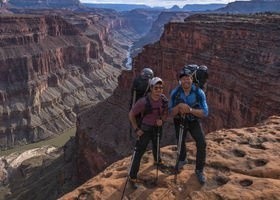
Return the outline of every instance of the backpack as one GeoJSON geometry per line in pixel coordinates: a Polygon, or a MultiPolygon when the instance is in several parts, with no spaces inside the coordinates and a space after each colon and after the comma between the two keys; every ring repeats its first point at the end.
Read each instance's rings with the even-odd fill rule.
{"type": "Polygon", "coordinates": [[[146,96],[146,94],[150,91],[149,84],[149,79],[144,78],[141,76],[139,76],[134,79],[133,84],[131,91],[131,97],[130,108],[134,105],[136,101],[142,97],[146,96]]]}
{"type": "Polygon", "coordinates": [[[206,81],[207,83],[208,75],[208,67],[204,65],[199,66],[195,64],[189,64],[191,65],[187,65],[183,68],[186,68],[190,70],[193,74],[193,81],[197,87],[201,88],[205,93],[207,89],[206,81]]]}

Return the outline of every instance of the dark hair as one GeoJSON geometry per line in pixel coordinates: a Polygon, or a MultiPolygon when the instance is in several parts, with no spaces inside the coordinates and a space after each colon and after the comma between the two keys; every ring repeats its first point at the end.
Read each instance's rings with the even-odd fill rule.
{"type": "Polygon", "coordinates": [[[184,68],[180,71],[179,75],[179,79],[180,78],[184,76],[192,76],[193,75],[191,71],[192,70],[186,69],[188,68],[184,68]]]}

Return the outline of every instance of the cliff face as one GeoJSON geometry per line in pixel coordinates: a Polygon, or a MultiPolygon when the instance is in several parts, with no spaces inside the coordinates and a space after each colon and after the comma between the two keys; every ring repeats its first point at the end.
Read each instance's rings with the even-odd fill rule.
{"type": "Polygon", "coordinates": [[[117,78],[120,72],[120,67],[126,54],[124,51],[112,51],[112,56],[104,50],[107,46],[111,45],[108,38],[110,26],[103,22],[97,17],[95,22],[97,28],[86,35],[79,27],[75,27],[61,18],[56,16],[42,16],[14,15],[9,16],[1,16],[0,21],[0,69],[1,73],[0,78],[0,143],[1,149],[10,148],[18,144],[25,144],[47,138],[66,130],[76,124],[76,116],[75,112],[106,98],[110,95],[117,84],[117,78]],[[99,31],[97,26],[101,26],[102,23],[103,28],[99,31]],[[119,58],[118,61],[112,58],[113,55],[119,58]]]}
{"type": "MultiPolygon", "coordinates": [[[[229,15],[195,15],[188,18],[184,22],[167,24],[159,42],[155,44],[145,46],[143,52],[136,57],[133,62],[134,71],[123,72],[119,79],[119,85],[111,97],[94,109],[86,112],[79,116],[80,120],[77,135],[79,149],[78,164],[83,181],[96,174],[111,163],[126,155],[131,154],[134,143],[129,137],[129,126],[128,117],[130,89],[133,76],[139,73],[144,66],[151,66],[157,76],[162,77],[165,82],[165,92],[168,96],[171,89],[177,85],[177,72],[186,64],[194,63],[208,66],[210,74],[208,85],[207,97],[211,116],[203,120],[204,130],[208,132],[223,128],[249,126],[274,114],[279,114],[280,91],[276,89],[280,87],[280,81],[278,77],[280,73],[279,65],[280,61],[279,52],[279,29],[280,15],[272,15],[237,16],[229,15]],[[95,155],[99,153],[98,167],[92,156],[83,156],[88,155],[95,155]]],[[[173,123],[167,123],[164,128],[164,133],[161,145],[171,144],[175,143],[173,123]]]]}
{"type": "Polygon", "coordinates": [[[234,16],[229,15],[195,15],[186,19],[184,23],[169,23],[166,27],[160,41],[154,45],[146,46],[141,54],[136,58],[134,63],[138,72],[143,65],[154,66],[156,74],[165,80],[167,93],[177,84],[176,77],[176,73],[186,64],[194,63],[207,65],[210,73],[208,84],[207,97],[210,109],[210,115],[206,121],[206,131],[214,130],[226,127],[240,127],[254,124],[269,116],[280,112],[279,105],[279,91],[274,89],[280,87],[280,80],[277,78],[280,72],[280,68],[279,64],[280,58],[278,54],[279,50],[279,29],[280,15],[274,15],[234,16]]]}

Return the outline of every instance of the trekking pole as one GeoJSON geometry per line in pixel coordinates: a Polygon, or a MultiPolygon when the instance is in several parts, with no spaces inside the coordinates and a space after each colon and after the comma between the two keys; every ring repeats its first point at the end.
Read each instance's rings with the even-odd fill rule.
{"type": "Polygon", "coordinates": [[[131,159],[131,161],[130,165],[128,169],[128,173],[124,187],[121,198],[121,200],[123,200],[123,199],[125,192],[126,188],[129,178],[132,166],[135,156],[136,153],[139,140],[140,139],[137,139],[134,149],[131,159]]]}
{"type": "Polygon", "coordinates": [[[158,127],[157,136],[157,156],[156,160],[157,158],[157,162],[156,177],[155,182],[156,184],[158,180],[158,176],[159,162],[159,158],[160,144],[160,127],[158,127]]]}
{"type": "Polygon", "coordinates": [[[181,119],[180,127],[179,131],[179,135],[177,147],[177,154],[176,163],[174,168],[175,168],[174,182],[175,184],[177,180],[177,176],[179,169],[178,169],[179,167],[179,159],[181,150],[182,142],[184,127],[185,115],[183,115],[183,117],[181,119]]]}
{"type": "MultiPolygon", "coordinates": [[[[133,92],[133,96],[131,105],[130,110],[132,108],[135,103],[136,99],[136,89],[134,89],[133,92]]],[[[132,139],[132,127],[130,122],[130,126],[129,133],[130,139],[132,139]]]]}

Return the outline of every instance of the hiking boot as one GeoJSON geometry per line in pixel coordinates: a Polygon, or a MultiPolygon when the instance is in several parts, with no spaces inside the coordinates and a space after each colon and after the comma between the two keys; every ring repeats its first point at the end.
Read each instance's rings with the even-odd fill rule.
{"type": "Polygon", "coordinates": [[[187,160],[183,160],[185,161],[179,161],[178,168],[178,169],[182,169],[184,166],[185,165],[188,163],[187,160]]]}
{"type": "Polygon", "coordinates": [[[205,176],[204,175],[202,170],[195,170],[195,173],[200,184],[203,185],[205,184],[206,180],[205,176]]]}
{"type": "Polygon", "coordinates": [[[137,179],[134,179],[129,177],[129,183],[130,185],[133,189],[137,189],[138,188],[137,183],[137,179]]]}

